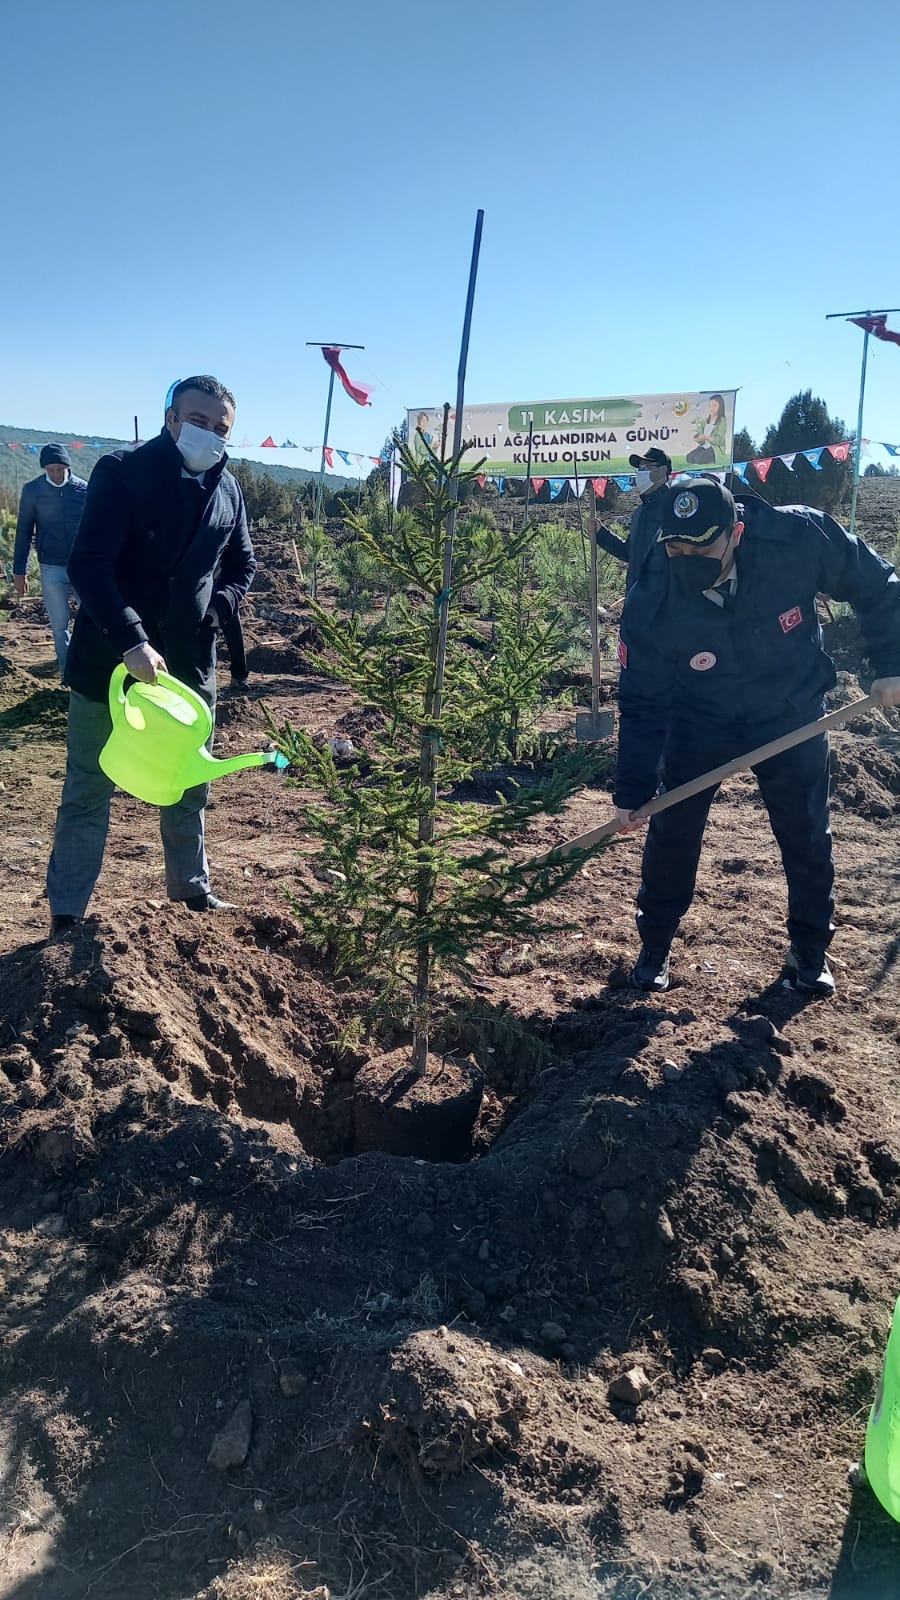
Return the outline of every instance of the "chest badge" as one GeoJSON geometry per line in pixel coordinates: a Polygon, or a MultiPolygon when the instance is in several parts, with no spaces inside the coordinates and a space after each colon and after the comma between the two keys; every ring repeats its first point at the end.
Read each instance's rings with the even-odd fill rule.
{"type": "Polygon", "coordinates": [[[717,657],[713,652],[707,651],[702,651],[697,653],[690,659],[689,664],[690,668],[695,671],[702,672],[709,670],[717,664],[717,657]]]}
{"type": "Polygon", "coordinates": [[[803,619],[801,608],[797,605],[779,615],[778,619],[782,632],[786,634],[802,623],[803,619]]]}

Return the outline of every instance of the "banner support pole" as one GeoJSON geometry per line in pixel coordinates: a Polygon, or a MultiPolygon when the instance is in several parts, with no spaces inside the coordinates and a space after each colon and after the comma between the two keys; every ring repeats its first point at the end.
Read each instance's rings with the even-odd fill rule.
{"type": "Polygon", "coordinates": [[[855,536],[857,502],[861,459],[863,416],[868,347],[870,335],[869,330],[865,328],[864,333],[860,383],[856,441],[854,456],[854,463],[849,526],[851,537],[855,536]]]}

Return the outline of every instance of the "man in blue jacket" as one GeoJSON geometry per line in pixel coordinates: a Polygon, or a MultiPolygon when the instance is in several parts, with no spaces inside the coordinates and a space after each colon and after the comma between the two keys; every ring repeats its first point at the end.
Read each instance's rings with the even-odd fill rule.
{"type": "MultiPolygon", "coordinates": [[[[816,607],[817,592],[850,603],[859,617],[875,673],[872,690],[884,705],[900,705],[900,579],[891,567],[829,516],[807,507],[775,509],[755,497],[738,506],[730,492],[714,480],[698,478],[668,490],[658,509],[664,563],[648,562],[625,600],[620,633],[620,726],[615,802],[623,831],[639,827],[630,814],[658,791],[672,788],[822,715],[824,694],[836,683],[835,667],[824,651],[816,607]]],[[[825,954],[833,933],[833,863],[828,807],[829,759],[827,736],[820,735],[761,764],[754,772],[782,857],[788,888],[788,974],[797,987],[821,995],[835,990],[825,954]]],[[[669,951],[680,920],[691,904],[705,825],[715,789],[708,789],[651,819],[643,857],[637,919],[642,948],[631,979],[640,989],[663,992],[669,985],[669,951]]]]}
{"type": "MultiPolygon", "coordinates": [[[[102,864],[113,785],[100,768],[98,756],[112,728],[107,693],[112,672],[121,660],[136,680],[153,683],[162,669],[194,688],[215,709],[215,630],[235,614],[256,570],[240,486],[226,468],[225,446],[236,414],[233,396],[217,379],[198,375],[173,386],[160,435],[135,451],[118,451],[99,460],[90,480],[83,519],[69,561],[69,573],[81,600],[68,651],[65,677],[70,689],[66,773],[47,880],[52,936],[66,931],[83,918],[102,864]]],[[[188,789],[178,803],[159,810],[168,896],[198,911],[228,909],[211,891],[204,839],[204,814],[208,785],[188,789]]]]}
{"type": "Polygon", "coordinates": [[[84,510],[87,481],[72,474],[69,453],[60,443],[49,443],[42,448],[39,459],[45,474],[25,484],[20,499],[13,558],[14,589],[21,598],[29,593],[27,572],[31,548],[35,542],[40,569],[42,595],[49,618],[59,670],[63,675],[69,635],[70,599],[75,597],[66,569],[69,556],[84,510]]]}

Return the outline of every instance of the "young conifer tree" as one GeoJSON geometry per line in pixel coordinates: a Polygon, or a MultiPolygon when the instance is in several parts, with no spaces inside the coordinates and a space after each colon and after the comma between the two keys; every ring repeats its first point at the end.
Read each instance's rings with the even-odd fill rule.
{"type": "Polygon", "coordinates": [[[379,1010],[412,1021],[414,1070],[426,1071],[436,973],[442,970],[467,976],[466,959],[490,936],[533,939],[548,927],[546,902],[567,884],[598,846],[565,859],[540,861],[527,853],[527,828],[536,817],[558,814],[593,772],[596,757],[587,749],[558,755],[543,783],[517,789],[511,799],[491,805],[462,804],[454,795],[475,769],[490,763],[488,739],[480,750],[474,730],[495,728],[515,711],[516,674],[484,675],[466,645],[454,603],[462,591],[495,578],[528,547],[530,530],[513,535],[462,520],[455,531],[449,589],[443,587],[448,520],[454,507],[453,479],[465,485],[480,469],[463,465],[463,452],[445,463],[428,447],[419,461],[403,446],[400,452],[414,507],[389,519],[350,517],[347,523],[392,583],[396,598],[388,622],[365,623],[358,615],[348,620],[314,607],[331,674],[345,681],[381,718],[370,761],[339,771],[328,748],[319,751],[305,732],[287,725],[279,732],[279,744],[306,787],[319,787],[323,799],[307,809],[307,827],[322,843],[325,864],[336,871],[327,889],[310,891],[294,903],[308,933],[344,973],[376,980],[379,1010]],[[443,680],[439,673],[441,607],[450,606],[443,680]]]}

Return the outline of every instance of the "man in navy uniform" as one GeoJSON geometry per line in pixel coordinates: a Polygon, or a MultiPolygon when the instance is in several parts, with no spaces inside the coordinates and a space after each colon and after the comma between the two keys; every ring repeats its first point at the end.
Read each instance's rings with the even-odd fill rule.
{"type": "MultiPolygon", "coordinates": [[[[626,598],[620,632],[620,726],[615,801],[623,832],[642,826],[630,814],[650,799],[822,715],[824,694],[837,682],[834,665],[824,651],[816,607],[817,592],[851,604],[860,619],[875,675],[871,688],[883,705],[900,705],[900,579],[888,564],[828,515],[808,507],[774,508],[753,496],[741,505],[716,480],[700,477],[658,496],[659,539],[668,561],[646,563],[626,598]]],[[[833,867],[828,805],[829,765],[828,738],[822,733],[753,769],[781,854],[788,886],[788,976],[799,989],[827,995],[835,988],[825,954],[833,933],[833,867]]],[[[703,835],[715,788],[710,788],[651,819],[643,856],[637,918],[642,947],[631,977],[635,987],[660,993],[669,987],[670,944],[692,900],[703,835]]]]}

